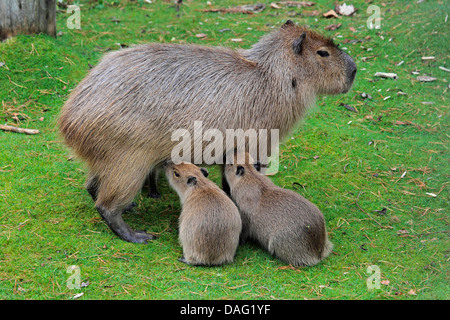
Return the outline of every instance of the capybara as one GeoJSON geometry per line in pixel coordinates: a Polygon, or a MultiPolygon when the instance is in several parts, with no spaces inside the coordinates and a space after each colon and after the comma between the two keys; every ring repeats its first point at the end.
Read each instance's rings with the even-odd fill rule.
{"type": "Polygon", "coordinates": [[[155,236],[133,230],[122,220],[122,212],[127,209],[135,196],[143,186],[145,179],[166,160],[171,159],[171,151],[180,142],[172,140],[172,133],[177,129],[183,128],[192,132],[194,120],[201,122],[204,129],[213,128],[225,133],[226,129],[278,130],[281,140],[293,130],[308,108],[313,106],[317,95],[345,93],[351,88],[357,69],[351,57],[335,45],[332,41],[289,20],[278,29],[264,36],[249,49],[233,50],[229,48],[156,43],[135,46],[106,54],[73,91],[62,109],[58,124],[65,142],[87,165],[89,169],[86,187],[94,200],[96,208],[109,227],[123,240],[134,242],[146,242],[155,236]]]}
{"type": "Polygon", "coordinates": [[[190,265],[204,265],[209,266],[220,265],[233,262],[236,250],[238,246],[242,225],[239,211],[233,202],[217,185],[207,178],[207,170],[185,162],[176,165],[170,161],[166,166],[166,176],[170,184],[180,197],[182,209],[179,219],[179,239],[183,249],[183,256],[180,261],[190,265]]]}
{"type": "Polygon", "coordinates": [[[328,239],[324,217],[320,210],[312,203],[296,192],[276,186],[269,178],[259,172],[254,160],[246,152],[245,163],[239,164],[235,157],[234,164],[225,164],[224,169],[224,175],[230,187],[230,193],[240,212],[242,221],[242,227],[241,242],[252,238],[271,254],[283,261],[295,266],[313,266],[329,255],[333,247],[332,243],[328,239]]]}

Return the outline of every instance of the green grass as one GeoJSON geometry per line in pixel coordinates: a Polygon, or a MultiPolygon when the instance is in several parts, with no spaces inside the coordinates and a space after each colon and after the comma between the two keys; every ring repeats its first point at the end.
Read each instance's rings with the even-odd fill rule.
{"type": "MultiPolygon", "coordinates": [[[[96,8],[94,1],[81,1],[81,30],[68,30],[66,26],[67,13],[58,12],[58,30],[64,33],[56,38],[43,35],[20,35],[0,44],[0,78],[1,122],[27,128],[39,129],[42,133],[33,136],[0,131],[0,299],[70,299],[78,293],[85,293],[80,299],[449,299],[448,264],[448,199],[449,154],[448,73],[438,67],[450,68],[448,61],[449,26],[445,20],[449,10],[444,1],[398,1],[381,4],[381,30],[366,29],[366,1],[352,1],[359,10],[355,16],[332,20],[321,17],[293,16],[294,12],[317,10],[324,12],[333,7],[332,1],[318,1],[314,7],[303,9],[292,8],[272,9],[267,2],[264,12],[252,15],[197,12],[207,7],[206,1],[186,1],[178,13],[170,2],[156,0],[151,5],[140,1],[105,1],[104,9],[96,8]],[[101,220],[84,188],[86,168],[79,160],[73,159],[58,134],[56,122],[60,110],[69,93],[106,51],[119,49],[119,44],[128,45],[151,42],[193,43],[248,48],[273,27],[277,28],[289,18],[332,36],[353,56],[358,66],[358,74],[353,89],[346,95],[319,98],[317,104],[282,146],[280,172],[271,178],[277,185],[296,190],[317,205],[325,215],[330,238],[335,246],[333,254],[317,266],[306,268],[295,268],[287,266],[250,243],[239,247],[234,264],[212,268],[189,267],[177,261],[182,252],[177,237],[177,221],[180,210],[179,199],[162,178],[160,185],[161,200],[153,200],[139,194],[137,212],[124,215],[126,220],[134,229],[146,229],[159,235],[159,239],[147,245],[132,244],[119,240],[101,220]],[[65,271],[72,264],[80,267],[81,281],[89,284],[79,289],[69,289],[66,284],[70,274],[65,271]],[[381,273],[381,287],[370,291],[366,284],[370,265],[378,266],[381,273]],[[427,83],[417,81],[414,69],[438,79],[427,83]],[[377,71],[398,73],[398,80],[375,78],[377,71]],[[325,26],[338,22],[343,24],[337,31],[325,31],[325,26]],[[357,113],[345,109],[341,103],[356,107],[357,113]],[[362,92],[372,95],[372,99],[361,99],[362,92]],[[422,61],[423,56],[434,56],[435,60],[422,61]],[[203,40],[194,36],[200,33],[208,34],[203,40]],[[230,41],[239,37],[243,42],[230,41]]],[[[229,7],[250,2],[212,0],[212,7],[229,7]]],[[[211,179],[219,183],[218,169],[211,168],[211,179]]]]}

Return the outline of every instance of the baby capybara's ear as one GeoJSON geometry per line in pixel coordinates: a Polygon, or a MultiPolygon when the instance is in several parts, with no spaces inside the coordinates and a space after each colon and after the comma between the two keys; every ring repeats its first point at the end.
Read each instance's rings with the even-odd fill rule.
{"type": "Polygon", "coordinates": [[[200,168],[200,170],[204,176],[204,177],[208,177],[209,173],[207,169],[205,168],[200,168]]]}
{"type": "Polygon", "coordinates": [[[283,29],[288,27],[294,25],[294,22],[291,20],[287,20],[281,27],[282,29],[283,27],[283,29]]]}
{"type": "Polygon", "coordinates": [[[245,172],[245,170],[243,166],[238,166],[236,171],[236,175],[238,176],[242,176],[245,172]]]}

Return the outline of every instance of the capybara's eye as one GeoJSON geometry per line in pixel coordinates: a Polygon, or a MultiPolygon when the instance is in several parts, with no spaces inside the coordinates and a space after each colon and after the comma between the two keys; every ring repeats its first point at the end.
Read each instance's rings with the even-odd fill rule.
{"type": "Polygon", "coordinates": [[[176,171],[174,171],[174,176],[176,177],[180,177],[180,174],[176,171]]]}
{"type": "Polygon", "coordinates": [[[326,51],[321,50],[317,51],[317,54],[322,57],[328,57],[329,55],[330,54],[326,51]]]}

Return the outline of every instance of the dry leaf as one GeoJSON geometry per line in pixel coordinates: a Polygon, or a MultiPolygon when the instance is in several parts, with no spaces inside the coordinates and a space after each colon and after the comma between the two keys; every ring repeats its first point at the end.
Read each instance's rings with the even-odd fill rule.
{"type": "Polygon", "coordinates": [[[277,2],[278,4],[285,5],[289,7],[298,7],[311,6],[315,5],[315,2],[307,1],[299,1],[301,2],[295,1],[280,1],[282,2],[277,2]]]}
{"type": "Polygon", "coordinates": [[[387,286],[388,285],[390,284],[390,281],[388,280],[382,280],[380,283],[387,286]]]}
{"type": "Polygon", "coordinates": [[[336,30],[342,26],[342,24],[340,23],[338,24],[332,24],[325,27],[326,31],[327,30],[333,31],[336,30]]]}
{"type": "Polygon", "coordinates": [[[434,56],[428,56],[426,57],[422,57],[422,60],[436,60],[434,56]]]}
{"type": "Polygon", "coordinates": [[[412,295],[416,295],[416,291],[413,289],[412,289],[408,291],[408,294],[412,295]]]}
{"type": "Polygon", "coordinates": [[[412,123],[408,121],[400,121],[398,120],[393,124],[398,125],[411,125],[412,123]]]}
{"type": "Polygon", "coordinates": [[[270,7],[276,9],[281,9],[281,7],[279,6],[274,2],[270,4],[270,7]]]}
{"type": "Polygon", "coordinates": [[[320,14],[321,13],[317,10],[314,10],[310,11],[304,11],[303,14],[305,16],[319,16],[320,14]]]}
{"type": "Polygon", "coordinates": [[[203,33],[198,33],[200,34],[196,34],[195,37],[200,38],[205,38],[207,35],[203,33]]]}
{"type": "Polygon", "coordinates": [[[330,10],[322,15],[326,18],[330,18],[334,17],[335,18],[339,18],[339,17],[335,11],[334,10],[330,10]]]}
{"type": "Polygon", "coordinates": [[[254,5],[247,5],[239,6],[231,8],[219,8],[215,9],[213,8],[207,9],[197,10],[195,11],[208,12],[212,12],[233,13],[238,13],[249,14],[258,13],[264,10],[266,5],[262,4],[256,4],[254,5]]]}

